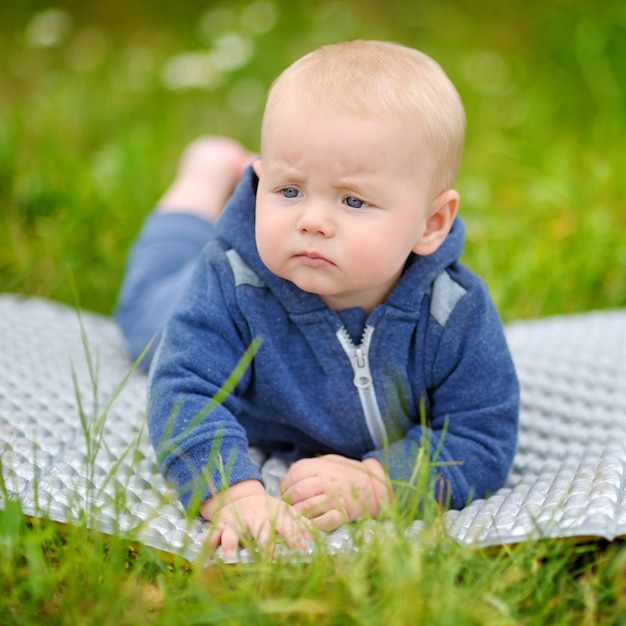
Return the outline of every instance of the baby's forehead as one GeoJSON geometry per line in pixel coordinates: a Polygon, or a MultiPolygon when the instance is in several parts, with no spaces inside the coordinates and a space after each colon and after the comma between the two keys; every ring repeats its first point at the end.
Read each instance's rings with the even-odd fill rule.
{"type": "Polygon", "coordinates": [[[388,102],[383,102],[361,95],[351,94],[347,96],[339,90],[314,91],[310,89],[296,90],[283,89],[273,92],[267,101],[263,118],[264,122],[279,123],[283,117],[293,113],[300,114],[304,117],[312,113],[324,113],[330,116],[339,116],[344,118],[371,119],[380,120],[385,123],[403,123],[408,130],[420,126],[423,119],[424,123],[429,116],[427,111],[422,111],[408,103],[399,102],[394,106],[390,106],[388,102]]]}
{"type": "Polygon", "coordinates": [[[307,169],[313,161],[322,169],[331,170],[336,178],[348,180],[356,175],[375,175],[387,170],[391,162],[396,173],[407,169],[412,172],[416,170],[425,171],[429,162],[433,161],[433,151],[425,133],[416,124],[409,124],[385,113],[378,115],[356,113],[352,111],[333,107],[311,107],[306,104],[280,102],[269,114],[262,141],[262,156],[267,166],[285,173],[293,170],[293,177],[297,178],[298,168],[307,169]],[[337,155],[343,155],[343,160],[336,161],[337,155]]]}
{"type": "Polygon", "coordinates": [[[282,140],[288,142],[297,138],[292,135],[308,128],[312,123],[321,131],[321,127],[334,126],[342,130],[343,125],[361,127],[369,125],[384,129],[383,138],[387,138],[391,146],[408,145],[421,153],[430,148],[431,142],[426,131],[427,118],[409,113],[402,115],[391,112],[382,107],[367,105],[359,106],[354,103],[338,102],[334,99],[321,99],[313,103],[307,98],[303,98],[300,94],[293,93],[274,99],[268,105],[265,112],[261,132],[262,145],[267,140],[282,140]]]}

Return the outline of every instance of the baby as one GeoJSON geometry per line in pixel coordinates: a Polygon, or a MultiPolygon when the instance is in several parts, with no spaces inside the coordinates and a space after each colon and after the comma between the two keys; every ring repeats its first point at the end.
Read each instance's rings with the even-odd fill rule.
{"type": "MultiPolygon", "coordinates": [[[[162,473],[176,485],[183,503],[211,521],[208,544],[232,553],[246,536],[264,546],[281,536],[291,547],[303,547],[312,524],[327,532],[348,521],[378,517],[393,498],[407,499],[414,487],[417,456],[426,439],[437,464],[430,482],[438,500],[456,509],[499,488],[507,477],[516,448],[519,400],[517,379],[498,315],[482,280],[459,263],[464,241],[464,225],[458,216],[459,194],[452,188],[462,154],[465,120],[461,99],[440,66],[423,53],[397,44],[373,41],[354,41],[321,47],[288,67],[271,86],[261,128],[261,156],[246,169],[185,284],[185,291],[160,339],[150,373],[148,423],[162,473]],[[247,452],[253,445],[292,463],[284,478],[280,499],[266,494],[260,473],[247,452]],[[258,347],[249,367],[234,382],[231,376],[252,344],[258,347]]],[[[149,254],[134,253],[129,270],[160,254],[154,244],[149,254]]],[[[153,219],[183,220],[184,213],[162,212],[153,219]]],[[[230,161],[242,168],[243,151],[230,161]]],[[[144,234],[140,248],[151,248],[144,234]]],[[[176,188],[166,204],[176,202],[176,188]]],[[[224,153],[237,149],[224,143],[224,153]]]]}

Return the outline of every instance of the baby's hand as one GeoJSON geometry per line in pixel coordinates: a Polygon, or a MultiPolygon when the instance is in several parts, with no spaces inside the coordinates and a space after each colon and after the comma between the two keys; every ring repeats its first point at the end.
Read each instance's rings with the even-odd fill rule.
{"type": "Polygon", "coordinates": [[[284,501],[268,495],[259,481],[251,480],[238,483],[208,500],[202,505],[200,511],[203,517],[213,522],[211,529],[208,531],[206,541],[210,549],[214,551],[221,545],[224,556],[236,554],[238,546],[246,539],[252,539],[259,548],[270,547],[277,537],[282,537],[290,548],[303,550],[307,548],[307,541],[311,538],[309,521],[284,501]]]}
{"type": "Polygon", "coordinates": [[[301,460],[293,464],[283,478],[282,486],[283,498],[292,505],[295,510],[311,518],[320,530],[330,532],[346,522],[359,520],[368,517],[375,518],[380,514],[382,505],[390,499],[391,490],[387,476],[380,462],[372,458],[361,462],[336,455],[326,455],[321,457],[301,460]]]}

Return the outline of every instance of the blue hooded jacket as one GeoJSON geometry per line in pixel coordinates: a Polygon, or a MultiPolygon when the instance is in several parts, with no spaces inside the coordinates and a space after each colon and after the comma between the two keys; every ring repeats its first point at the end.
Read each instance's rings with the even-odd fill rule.
{"type": "Polygon", "coordinates": [[[482,497],[502,486],[511,466],[517,443],[519,399],[518,383],[500,320],[482,280],[458,262],[464,245],[464,224],[457,218],[446,241],[430,256],[410,255],[403,275],[386,300],[368,315],[361,308],[333,311],[318,297],[271,273],[259,258],[254,237],[256,175],[249,167],[217,223],[213,240],[206,245],[183,300],[166,326],[150,371],[148,423],[162,473],[176,485],[183,504],[200,503],[224,487],[248,479],[262,479],[248,452],[249,444],[292,460],[329,452],[360,460],[374,456],[382,463],[400,494],[412,483],[419,448],[428,437],[431,455],[437,451],[434,486],[438,498],[459,509],[472,497],[482,497]],[[230,394],[218,404],[212,401],[256,337],[262,339],[257,354],[230,394]]]}

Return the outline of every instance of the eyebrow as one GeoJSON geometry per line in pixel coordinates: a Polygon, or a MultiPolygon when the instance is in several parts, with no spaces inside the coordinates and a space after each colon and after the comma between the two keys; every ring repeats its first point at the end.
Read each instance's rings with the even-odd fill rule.
{"type": "MultiPolygon", "coordinates": [[[[358,195],[371,195],[376,190],[372,188],[371,179],[372,173],[364,172],[362,175],[355,175],[349,174],[342,176],[338,176],[332,185],[334,189],[351,191],[358,195]]],[[[300,182],[306,178],[306,174],[300,169],[292,165],[286,161],[280,161],[274,160],[268,167],[267,171],[271,175],[286,179],[295,182],[300,182]]]]}
{"type": "Polygon", "coordinates": [[[268,165],[268,170],[271,175],[276,175],[290,179],[300,180],[304,178],[299,170],[287,162],[281,163],[274,162],[268,165]]]}
{"type": "Polygon", "coordinates": [[[344,189],[355,189],[360,190],[367,186],[368,178],[367,176],[360,177],[360,178],[352,176],[347,176],[345,177],[339,177],[335,182],[334,187],[344,189]]]}

